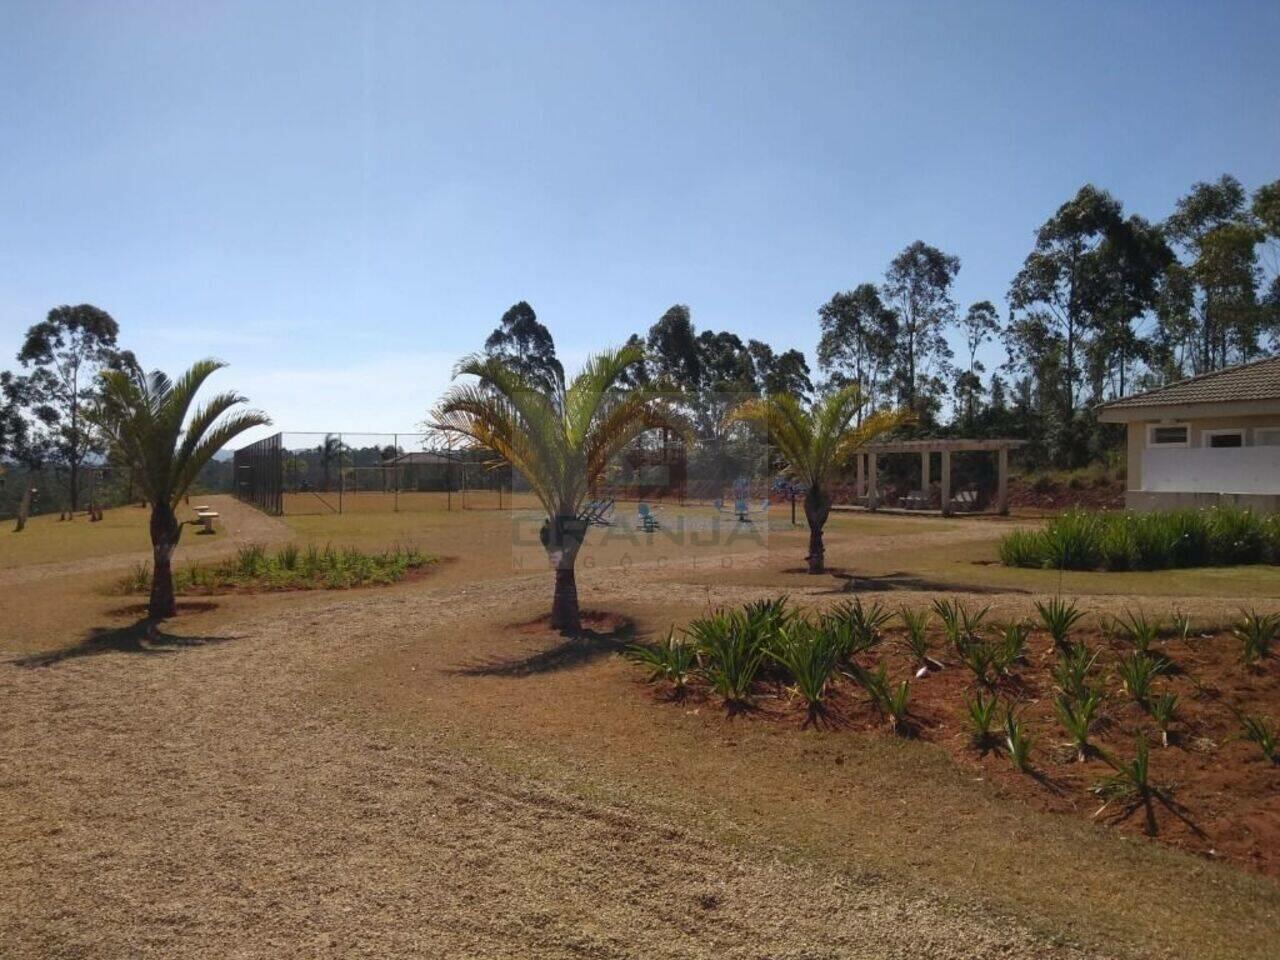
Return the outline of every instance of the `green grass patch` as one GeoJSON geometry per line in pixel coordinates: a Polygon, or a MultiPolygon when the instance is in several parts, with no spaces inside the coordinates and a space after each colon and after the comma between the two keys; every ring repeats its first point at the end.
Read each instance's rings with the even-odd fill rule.
{"type": "Polygon", "coordinates": [[[1280,563],[1280,515],[1263,516],[1246,509],[1217,507],[1203,510],[1179,510],[1153,513],[1068,511],[1049,521],[1042,531],[1015,530],[1000,540],[999,557],[1004,566],[1066,570],[1142,571],[1196,567],[1280,563]]]}
{"type": "MultiPolygon", "coordinates": [[[[416,548],[397,546],[381,552],[365,552],[353,547],[335,548],[287,543],[272,551],[254,543],[239,548],[233,557],[206,563],[195,562],[174,571],[175,591],[180,594],[209,594],[240,591],[277,591],[351,588],[396,583],[412,571],[437,561],[416,548]]],[[[118,592],[126,594],[145,593],[150,590],[152,578],[150,564],[136,566],[118,582],[118,592]]]]}

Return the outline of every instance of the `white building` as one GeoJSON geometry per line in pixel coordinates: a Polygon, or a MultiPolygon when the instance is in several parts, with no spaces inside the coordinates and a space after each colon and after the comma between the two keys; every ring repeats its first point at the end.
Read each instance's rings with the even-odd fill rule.
{"type": "Polygon", "coordinates": [[[1139,510],[1208,506],[1227,503],[1269,512],[1280,511],[1280,357],[1272,357],[1219,370],[1103,405],[1098,412],[1100,421],[1128,424],[1126,506],[1139,510]]]}

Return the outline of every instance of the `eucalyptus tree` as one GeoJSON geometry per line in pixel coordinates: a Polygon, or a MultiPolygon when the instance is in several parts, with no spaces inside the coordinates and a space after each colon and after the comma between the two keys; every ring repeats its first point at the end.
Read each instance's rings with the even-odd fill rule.
{"type": "Polygon", "coordinates": [[[886,306],[875,283],[862,283],[850,291],[836,293],[818,310],[821,334],[817,350],[818,367],[836,387],[855,383],[868,403],[859,409],[858,418],[862,417],[866,407],[878,407],[883,382],[892,368],[894,352],[898,342],[899,324],[897,314],[886,306]]]}
{"type": "Polygon", "coordinates": [[[918,415],[930,408],[941,386],[940,375],[948,370],[952,353],[944,333],[955,322],[956,306],[951,294],[951,287],[960,268],[960,259],[922,241],[914,241],[892,260],[886,272],[883,290],[885,298],[897,314],[899,329],[897,341],[898,367],[896,373],[901,397],[906,406],[918,415]]]}
{"type": "Polygon", "coordinates": [[[510,307],[503,315],[498,326],[485,341],[484,350],[487,356],[498,359],[519,370],[526,378],[538,381],[550,391],[565,379],[563,367],[557,358],[553,337],[545,325],[538,321],[535,310],[523,299],[510,307]]]}
{"type": "Polygon", "coordinates": [[[644,361],[643,353],[631,346],[593,356],[570,382],[549,385],[541,378],[497,357],[472,356],[459,363],[454,376],[472,375],[478,382],[453,385],[429,416],[431,428],[493,453],[523,475],[546,514],[539,536],[555,576],[550,626],[567,633],[578,633],[580,622],[575,563],[589,526],[581,511],[589,491],[615,455],[645,431],[664,428],[687,438],[692,431],[667,394],[654,386],[626,387],[626,375],[644,361]]]}
{"type": "Polygon", "coordinates": [[[204,467],[221,448],[246,430],[271,423],[262,412],[236,409],[247,400],[235,392],[221,392],[193,410],[197,394],[208,377],[226,365],[218,361],[202,359],[174,381],[159,370],[144,375],[138,368],[106,370],[100,374],[101,388],[93,406],[85,412],[115,454],[133,468],[135,478],[151,507],[149,530],[153,548],[153,575],[147,615],[153,620],[174,616],[176,610],[171,561],[183,528],[176,515],[176,507],[204,467]]]}
{"type": "Polygon", "coordinates": [[[39,429],[46,432],[50,457],[66,468],[68,500],[73,513],[79,506],[81,472],[86,458],[102,453],[94,433],[85,422],[84,413],[98,387],[97,375],[100,370],[121,365],[122,356],[117,347],[118,323],[106,312],[88,303],[74,306],[59,306],[49,311],[45,319],[29,328],[17,357],[22,366],[30,369],[25,387],[28,405],[41,411],[39,429]]]}
{"type": "Polygon", "coordinates": [[[832,506],[830,483],[835,472],[845,466],[860,449],[885,434],[915,418],[914,412],[908,409],[884,410],[867,415],[858,425],[853,422],[864,401],[856,384],[849,384],[806,406],[792,394],[782,393],[747,400],[729,413],[729,421],[755,424],[767,431],[769,441],[785,462],[788,472],[805,487],[804,508],[810,532],[808,562],[809,574],[822,574],[825,570],[825,550],[823,530],[832,506]]]}

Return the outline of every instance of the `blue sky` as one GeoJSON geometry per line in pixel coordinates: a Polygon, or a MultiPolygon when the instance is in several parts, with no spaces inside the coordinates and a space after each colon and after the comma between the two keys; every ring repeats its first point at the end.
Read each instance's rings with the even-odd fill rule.
{"type": "Polygon", "coordinates": [[[146,365],[174,369],[208,354],[231,362],[221,381],[244,390],[285,429],[411,430],[447,383],[452,361],[477,347],[512,301],[530,300],[570,361],[648,327],[672,302],[689,303],[696,324],[813,352],[819,307],[834,291],[879,278],[892,255],[918,237],[961,257],[957,301],[1002,300],[1038,224],[1088,180],[1113,191],[1131,211],[1161,219],[1192,182],[1232,172],[1251,188],[1280,176],[1280,4],[1270,3],[545,3],[3,3],[0,11],[0,343],[7,354],[52,304],[90,301],[112,312],[146,365]]]}

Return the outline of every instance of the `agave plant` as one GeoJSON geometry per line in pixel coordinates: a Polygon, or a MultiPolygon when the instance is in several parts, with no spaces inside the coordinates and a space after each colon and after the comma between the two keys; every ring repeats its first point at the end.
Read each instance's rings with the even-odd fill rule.
{"type": "Polygon", "coordinates": [[[1276,728],[1269,718],[1250,715],[1246,715],[1241,718],[1244,729],[1244,739],[1257,745],[1267,759],[1273,763],[1280,764],[1280,750],[1277,743],[1277,732],[1276,728]]]}
{"type": "Polygon", "coordinates": [[[751,628],[745,616],[738,612],[718,611],[709,616],[692,621],[686,631],[697,647],[700,672],[712,688],[732,710],[749,704],[754,682],[766,655],[765,647],[758,633],[751,628]]]}
{"type": "Polygon", "coordinates": [[[1165,667],[1160,660],[1146,653],[1135,652],[1130,655],[1120,657],[1117,663],[1117,673],[1127,694],[1141,707],[1145,710],[1149,709],[1153,682],[1165,667]]]}
{"type": "Polygon", "coordinates": [[[887,721],[893,731],[898,734],[905,734],[908,730],[907,721],[907,704],[909,697],[909,685],[905,680],[895,686],[888,681],[886,665],[881,663],[875,671],[871,671],[855,667],[851,675],[864,688],[873,706],[887,721]]]}
{"type": "Polygon", "coordinates": [[[902,641],[918,668],[918,676],[929,671],[942,669],[942,664],[930,655],[931,644],[927,634],[930,614],[924,610],[913,610],[903,606],[899,611],[899,617],[903,624],[905,632],[902,641]]]}
{"type": "Polygon", "coordinates": [[[865,606],[860,598],[855,598],[853,602],[839,605],[834,612],[836,616],[846,621],[849,625],[852,633],[853,646],[849,653],[854,654],[868,651],[880,643],[882,639],[882,630],[892,617],[891,613],[886,610],[877,601],[865,606]]]}
{"type": "Polygon", "coordinates": [[[830,682],[835,674],[840,657],[840,651],[832,633],[804,619],[794,619],[788,624],[779,628],[769,648],[769,655],[789,673],[796,693],[804,700],[808,710],[808,719],[811,723],[824,713],[830,682]]]}
{"type": "Polygon", "coordinates": [[[1174,636],[1184,643],[1189,641],[1192,635],[1192,626],[1190,617],[1184,612],[1179,610],[1174,612],[1171,623],[1171,629],[1174,636]]]}
{"type": "Polygon", "coordinates": [[[1104,802],[1094,815],[1099,816],[1114,803],[1124,803],[1131,809],[1141,805],[1147,808],[1147,833],[1154,833],[1155,825],[1151,810],[1150,799],[1161,791],[1150,782],[1149,749],[1145,736],[1139,735],[1136,744],[1135,756],[1132,760],[1124,761],[1105,751],[1100,751],[1103,758],[1116,772],[1100,779],[1091,789],[1104,802]]]}
{"type": "Polygon", "coordinates": [[[966,717],[970,731],[971,742],[980,750],[985,751],[990,748],[992,740],[992,730],[996,717],[996,709],[1000,701],[996,695],[986,696],[979,690],[971,701],[967,694],[961,694],[966,710],[966,717]]]}
{"type": "Polygon", "coordinates": [[[1150,700],[1149,711],[1161,735],[1161,743],[1163,747],[1169,747],[1169,727],[1176,717],[1177,711],[1178,698],[1176,694],[1171,692],[1166,692],[1150,700]]]}
{"type": "Polygon", "coordinates": [[[976,680],[981,686],[990,686],[995,682],[994,671],[998,657],[997,649],[981,637],[961,639],[957,652],[962,663],[973,673],[976,680]]]}
{"type": "Polygon", "coordinates": [[[1089,679],[1098,656],[1096,651],[1092,652],[1082,644],[1072,646],[1060,651],[1052,675],[1058,689],[1063,696],[1076,701],[1086,699],[1092,692],[1089,679]]]}
{"type": "Polygon", "coordinates": [[[1152,645],[1157,639],[1159,634],[1159,622],[1149,619],[1143,610],[1136,611],[1127,611],[1116,619],[1116,626],[1120,635],[1139,652],[1145,654],[1149,653],[1152,645]]]}
{"type": "Polygon", "coordinates": [[[1026,772],[1030,765],[1030,751],[1033,741],[1026,729],[1025,724],[1017,715],[1013,706],[1009,705],[1005,711],[1003,722],[1005,741],[1010,761],[1018,772],[1026,772]]]}
{"type": "Polygon", "coordinates": [[[653,644],[637,644],[628,649],[627,656],[650,669],[650,681],[665,681],[672,685],[675,696],[682,697],[687,689],[687,684],[697,666],[697,652],[694,644],[676,635],[675,629],[670,629],[665,639],[653,644]]]}
{"type": "Polygon", "coordinates": [[[998,640],[994,649],[995,653],[993,665],[997,672],[1003,675],[1008,675],[1016,664],[1025,662],[1025,650],[1029,629],[1026,623],[1020,621],[1005,623],[1000,629],[998,640]]]}
{"type": "Polygon", "coordinates": [[[1269,656],[1271,648],[1280,632],[1280,614],[1259,614],[1256,610],[1242,611],[1242,618],[1232,629],[1232,635],[1242,644],[1242,660],[1247,664],[1252,664],[1269,656]]]}
{"type": "Polygon", "coordinates": [[[1071,739],[1071,744],[1076,750],[1078,762],[1087,761],[1090,749],[1089,738],[1091,728],[1101,701],[1097,693],[1091,691],[1082,699],[1076,700],[1060,695],[1055,702],[1055,711],[1071,739]]]}
{"type": "Polygon", "coordinates": [[[1058,595],[1046,602],[1036,601],[1035,605],[1043,625],[1050,635],[1057,650],[1064,651],[1070,646],[1070,631],[1084,617],[1084,613],[1078,610],[1075,602],[1067,602],[1058,595]]]}

